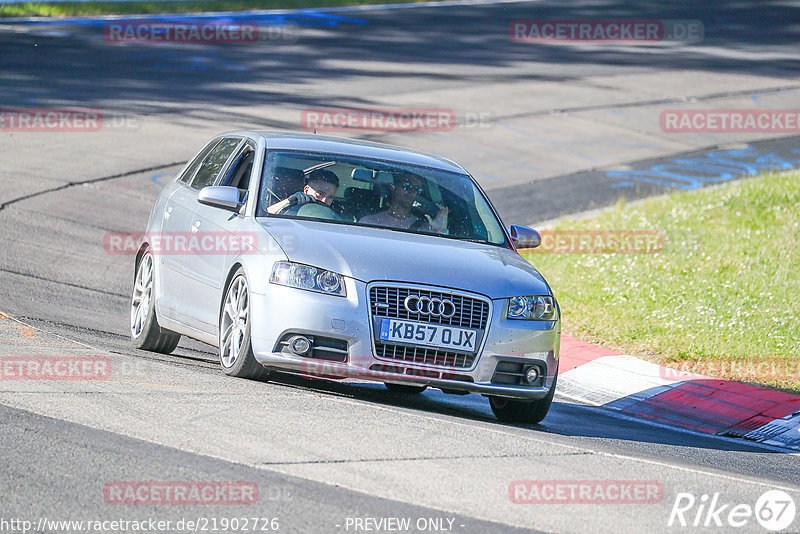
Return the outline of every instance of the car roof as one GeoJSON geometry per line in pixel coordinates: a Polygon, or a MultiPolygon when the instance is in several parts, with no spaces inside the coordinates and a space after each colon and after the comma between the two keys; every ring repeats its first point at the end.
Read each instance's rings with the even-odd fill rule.
{"type": "Polygon", "coordinates": [[[469,174],[462,167],[451,161],[443,158],[389,145],[340,137],[301,133],[266,131],[239,131],[226,133],[221,135],[245,135],[256,138],[261,137],[265,140],[266,148],[272,150],[292,150],[338,154],[372,159],[385,160],[426,167],[463,174],[469,174]]]}

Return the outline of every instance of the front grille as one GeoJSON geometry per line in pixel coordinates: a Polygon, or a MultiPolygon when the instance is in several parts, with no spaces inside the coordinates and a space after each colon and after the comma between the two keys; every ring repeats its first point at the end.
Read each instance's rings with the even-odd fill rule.
{"type": "Polygon", "coordinates": [[[376,340],[377,358],[431,365],[444,366],[458,368],[467,368],[471,367],[475,359],[475,354],[456,353],[434,348],[430,348],[406,346],[397,345],[376,340]]]}
{"type": "Polygon", "coordinates": [[[381,317],[414,320],[447,325],[457,327],[484,330],[488,319],[489,307],[488,302],[472,297],[450,294],[445,292],[401,287],[374,286],[370,290],[370,306],[373,317],[381,317]],[[457,312],[450,318],[437,317],[427,315],[411,314],[405,309],[404,300],[410,295],[451,300],[455,306],[457,312]],[[378,304],[385,304],[385,308],[378,304]]]}
{"type": "Polygon", "coordinates": [[[446,372],[433,371],[429,370],[423,370],[386,365],[375,364],[370,366],[370,370],[391,373],[403,374],[419,376],[427,376],[433,378],[466,382],[475,382],[471,376],[446,372]]]}
{"type": "MultiPolygon", "coordinates": [[[[478,342],[475,346],[480,347],[480,340],[487,326],[489,314],[489,303],[481,299],[439,291],[415,288],[382,286],[373,286],[370,290],[370,310],[373,318],[383,318],[404,319],[478,330],[478,342]],[[405,309],[404,300],[410,295],[433,298],[448,299],[455,305],[455,314],[449,318],[411,313],[405,309]]],[[[443,349],[410,346],[383,342],[376,334],[375,343],[376,357],[382,359],[463,369],[473,367],[477,354],[448,351],[443,349]]]]}

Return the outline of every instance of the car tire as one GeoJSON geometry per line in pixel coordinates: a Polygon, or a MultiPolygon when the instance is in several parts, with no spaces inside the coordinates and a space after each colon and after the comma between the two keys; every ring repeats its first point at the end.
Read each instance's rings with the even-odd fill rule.
{"type": "Polygon", "coordinates": [[[256,361],[252,348],[251,339],[250,304],[249,288],[243,271],[240,267],[231,279],[225,290],[223,300],[220,307],[219,324],[219,361],[224,372],[230,376],[258,380],[266,379],[270,371],[256,361]]]}
{"type": "Polygon", "coordinates": [[[154,305],[154,265],[153,254],[146,249],[136,266],[131,305],[131,337],[133,346],[139,349],[166,354],[172,353],[180,341],[180,334],[161,328],[158,322],[154,305]]]}
{"type": "Polygon", "coordinates": [[[384,384],[388,390],[396,393],[413,394],[417,394],[421,393],[427,389],[428,385],[417,386],[413,385],[401,384],[390,383],[386,382],[384,384]]]}
{"type": "Polygon", "coordinates": [[[536,400],[518,400],[494,396],[490,396],[489,400],[492,411],[501,422],[514,423],[536,424],[541,422],[549,412],[555,394],[557,379],[556,375],[552,386],[546,397],[536,400]]]}

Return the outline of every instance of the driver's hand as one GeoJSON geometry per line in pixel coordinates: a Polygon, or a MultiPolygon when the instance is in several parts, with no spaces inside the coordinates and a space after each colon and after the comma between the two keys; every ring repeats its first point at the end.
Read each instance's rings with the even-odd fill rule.
{"type": "Polygon", "coordinates": [[[314,198],[310,195],[301,191],[293,194],[287,198],[290,204],[295,204],[301,206],[309,203],[314,202],[314,198]]]}
{"type": "Polygon", "coordinates": [[[448,229],[447,229],[449,209],[441,204],[437,204],[439,210],[435,218],[431,218],[427,213],[425,216],[432,230],[437,233],[447,233],[448,229]]]}

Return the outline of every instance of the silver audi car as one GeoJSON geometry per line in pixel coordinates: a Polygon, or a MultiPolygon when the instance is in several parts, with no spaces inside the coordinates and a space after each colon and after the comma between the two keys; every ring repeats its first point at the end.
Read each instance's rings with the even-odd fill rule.
{"type": "Polygon", "coordinates": [[[535,423],[546,417],[556,388],[560,337],[560,309],[547,282],[515,249],[539,246],[538,232],[515,224],[506,229],[483,190],[467,172],[452,161],[391,146],[325,136],[254,131],[224,133],[212,139],[157,196],[146,231],[138,237],[131,311],[131,335],[136,348],[167,353],[173,351],[182,335],[219,347],[220,366],[230,376],[265,380],[273,369],[330,378],[355,378],[383,382],[392,391],[417,394],[430,386],[452,394],[480,393],[488,397],[493,411],[501,421],[535,423]]]}

